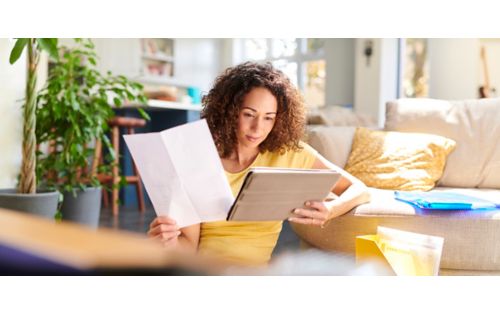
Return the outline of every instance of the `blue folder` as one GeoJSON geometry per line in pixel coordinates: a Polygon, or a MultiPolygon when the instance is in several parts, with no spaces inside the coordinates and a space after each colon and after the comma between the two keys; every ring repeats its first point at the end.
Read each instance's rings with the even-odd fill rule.
{"type": "Polygon", "coordinates": [[[410,204],[416,208],[421,209],[448,210],[460,210],[483,209],[500,209],[500,201],[497,203],[487,200],[471,196],[453,192],[438,191],[420,192],[413,192],[395,191],[394,194],[396,200],[402,201],[410,204]]]}

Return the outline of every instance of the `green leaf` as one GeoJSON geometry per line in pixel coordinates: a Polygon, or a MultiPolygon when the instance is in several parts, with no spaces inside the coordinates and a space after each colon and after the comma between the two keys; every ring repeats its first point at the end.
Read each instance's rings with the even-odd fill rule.
{"type": "Polygon", "coordinates": [[[142,84],[135,82],[130,82],[131,86],[135,88],[135,89],[142,90],[143,90],[144,86],[142,84]]]}
{"type": "Polygon", "coordinates": [[[148,113],[146,112],[141,108],[137,108],[138,111],[142,117],[148,121],[150,120],[150,117],[148,113]]]}
{"type": "Polygon", "coordinates": [[[138,98],[139,102],[143,104],[147,104],[148,100],[148,98],[143,95],[139,95],[138,98]]]}
{"type": "Polygon", "coordinates": [[[57,210],[55,215],[54,217],[55,221],[59,222],[62,221],[62,211],[58,210],[57,210]]]}
{"type": "Polygon", "coordinates": [[[122,188],[126,186],[127,185],[127,181],[125,177],[126,176],[120,176],[120,180],[119,181],[118,186],[114,187],[117,188],[122,188]]]}
{"type": "Polygon", "coordinates": [[[94,49],[95,46],[91,39],[87,39],[86,44],[85,42],[84,46],[89,49],[94,49]]]}
{"type": "Polygon", "coordinates": [[[18,38],[11,52],[9,60],[10,64],[14,64],[19,58],[21,56],[22,52],[27,44],[28,44],[29,40],[28,38],[18,38]]]}
{"type": "Polygon", "coordinates": [[[112,91],[117,94],[118,97],[123,98],[125,97],[124,92],[124,91],[118,88],[112,88],[112,91]]]}
{"type": "Polygon", "coordinates": [[[38,38],[36,39],[41,49],[47,51],[52,58],[57,59],[58,59],[57,39],[55,38],[38,38]]]}
{"type": "Polygon", "coordinates": [[[58,199],[58,203],[61,204],[63,203],[64,199],[64,195],[61,193],[59,193],[58,199]]]}
{"type": "Polygon", "coordinates": [[[110,142],[108,137],[106,136],[102,136],[101,138],[103,142],[106,146],[108,149],[109,154],[108,154],[110,158],[109,160],[116,160],[116,155],[110,142]]]}

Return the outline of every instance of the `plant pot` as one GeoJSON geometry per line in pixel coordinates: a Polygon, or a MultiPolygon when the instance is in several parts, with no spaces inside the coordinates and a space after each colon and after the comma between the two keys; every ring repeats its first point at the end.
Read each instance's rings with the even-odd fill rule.
{"type": "Polygon", "coordinates": [[[64,198],[63,203],[61,207],[62,219],[66,221],[70,221],[86,225],[92,228],[98,228],[101,204],[101,187],[88,187],[83,190],[75,189],[76,197],[74,196],[72,192],[63,192],[64,198]]]}
{"type": "Polygon", "coordinates": [[[59,192],[55,191],[51,192],[45,191],[38,191],[34,194],[24,194],[18,193],[16,189],[0,189],[0,208],[9,209],[22,212],[29,213],[49,219],[54,219],[57,209],[59,197],[59,192]]]}

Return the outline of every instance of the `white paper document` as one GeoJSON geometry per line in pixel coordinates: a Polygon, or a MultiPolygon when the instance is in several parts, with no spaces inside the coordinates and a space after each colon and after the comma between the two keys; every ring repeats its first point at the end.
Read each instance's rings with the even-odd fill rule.
{"type": "Polygon", "coordinates": [[[206,121],[202,120],[186,124],[159,132],[129,135],[124,135],[125,141],[134,160],[149,197],[158,216],[166,215],[176,220],[178,226],[182,227],[202,222],[225,220],[234,199],[206,121]]]}

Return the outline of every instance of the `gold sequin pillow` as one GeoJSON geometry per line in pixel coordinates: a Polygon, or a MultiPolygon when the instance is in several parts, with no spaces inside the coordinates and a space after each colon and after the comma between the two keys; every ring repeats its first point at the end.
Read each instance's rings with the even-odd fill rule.
{"type": "Polygon", "coordinates": [[[354,137],[351,152],[345,169],[370,187],[385,189],[412,191],[414,190],[425,191],[432,189],[443,173],[447,157],[456,145],[455,141],[441,136],[421,133],[409,133],[386,131],[376,131],[363,128],[357,128],[354,137]]]}

